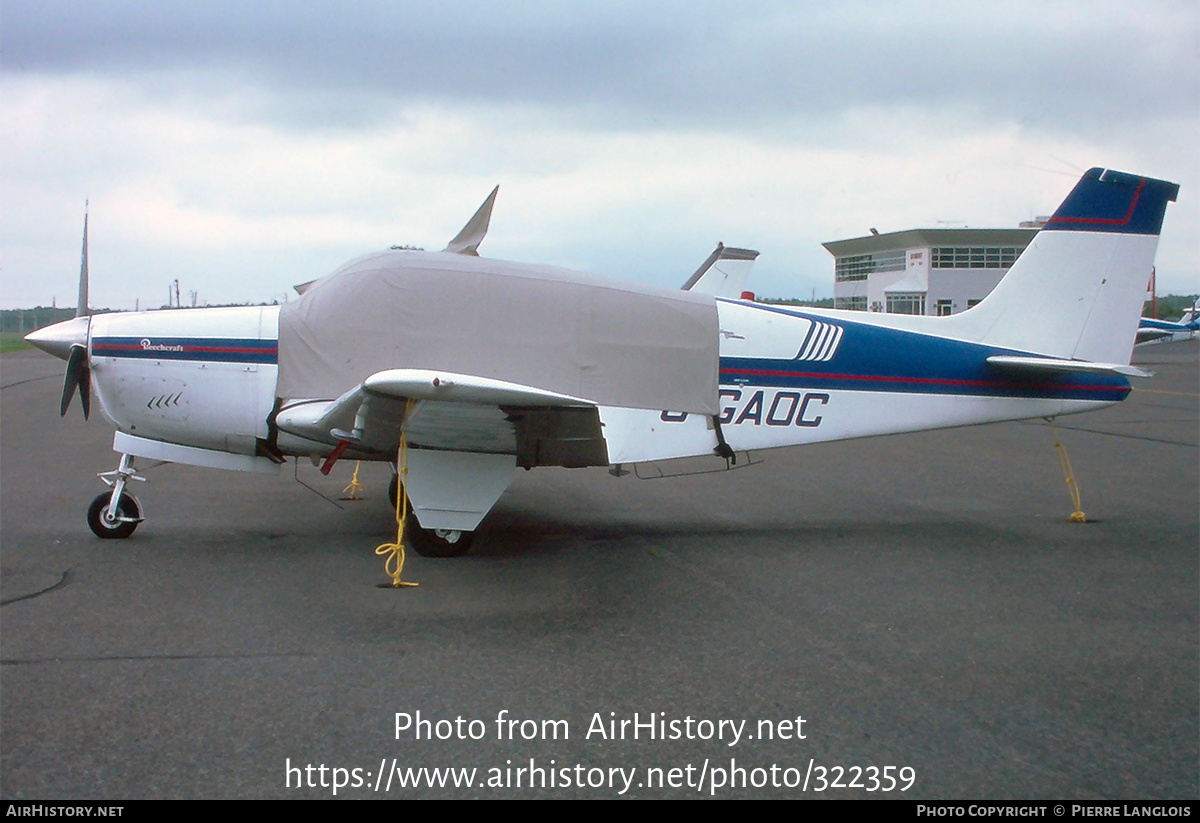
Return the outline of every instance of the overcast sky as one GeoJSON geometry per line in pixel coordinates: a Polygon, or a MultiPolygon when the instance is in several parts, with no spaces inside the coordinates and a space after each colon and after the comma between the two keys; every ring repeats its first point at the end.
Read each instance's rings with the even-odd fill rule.
{"type": "Polygon", "coordinates": [[[679,286],[719,241],[762,251],[749,285],[764,296],[831,296],[833,263],[821,242],[934,225],[1004,227],[1053,211],[1085,168],[1105,166],[1179,182],[1181,201],[1169,208],[1158,255],[1159,292],[1200,292],[1200,4],[1193,2],[812,3],[650,2],[146,2],[3,0],[0,18],[0,308],[74,304],[85,199],[90,201],[92,305],[115,308],[162,306],[171,280],[204,303],[283,300],[293,285],[324,275],[351,257],[397,243],[441,250],[497,183],[501,189],[483,255],[576,268],[671,287],[679,286]]]}

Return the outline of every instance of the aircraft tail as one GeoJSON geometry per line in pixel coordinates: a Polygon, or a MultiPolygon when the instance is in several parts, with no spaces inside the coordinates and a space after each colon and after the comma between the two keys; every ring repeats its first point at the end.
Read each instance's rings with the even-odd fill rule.
{"type": "Polygon", "coordinates": [[[702,265],[685,283],[681,288],[686,291],[731,299],[739,299],[751,269],[760,252],[751,250],[726,247],[722,243],[718,243],[717,247],[702,265]]]}
{"type": "Polygon", "coordinates": [[[1087,172],[989,296],[972,309],[947,319],[959,337],[1051,357],[1123,364],[1129,363],[1167,202],[1175,202],[1179,186],[1170,182],[1096,168],[1087,172]]]}

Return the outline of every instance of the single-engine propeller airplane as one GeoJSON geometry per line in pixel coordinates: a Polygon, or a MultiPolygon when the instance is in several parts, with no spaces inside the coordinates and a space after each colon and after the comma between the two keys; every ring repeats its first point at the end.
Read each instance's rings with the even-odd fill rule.
{"type": "Polygon", "coordinates": [[[140,504],[127,490],[138,458],[254,472],[276,472],[287,457],[320,459],[327,470],[339,457],[396,462],[402,435],[407,444],[405,491],[420,527],[407,532],[419,553],[447,556],[466,551],[473,533],[510,483],[517,468],[609,466],[619,476],[622,465],[700,455],[736,460],[736,453],[843,439],[1090,411],[1121,400],[1132,390],[1127,377],[1149,374],[1129,364],[1145,288],[1168,201],[1178,196],[1174,183],[1095,168],[1086,173],[987,299],[961,314],[939,317],[789,308],[740,299],[741,286],[757,253],[720,246],[680,292],[657,289],[557,268],[479,258],[477,248],[486,233],[496,190],[442,253],[396,248],[361,257],[324,278],[296,287],[302,296],[286,305],[87,315],[86,226],[79,316],[28,335],[29,342],[67,361],[61,412],[65,414],[77,386],[86,418],[93,388],[105,417],[114,425],[119,468],[100,476],[112,487],[92,502],[87,521],[99,537],[127,538],[142,520],[140,504]]]}

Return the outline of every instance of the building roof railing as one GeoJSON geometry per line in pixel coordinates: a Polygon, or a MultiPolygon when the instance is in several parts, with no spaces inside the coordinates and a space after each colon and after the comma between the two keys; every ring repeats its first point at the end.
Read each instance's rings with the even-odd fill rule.
{"type": "Polygon", "coordinates": [[[908,230],[828,242],[822,244],[834,257],[840,257],[922,247],[958,246],[1026,246],[1038,232],[1036,228],[975,229],[969,228],[930,228],[908,230]]]}

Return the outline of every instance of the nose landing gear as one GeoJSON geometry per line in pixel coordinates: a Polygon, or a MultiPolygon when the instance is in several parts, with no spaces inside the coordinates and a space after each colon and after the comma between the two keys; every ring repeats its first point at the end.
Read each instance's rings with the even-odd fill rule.
{"type": "Polygon", "coordinates": [[[135,497],[125,491],[126,484],[131,480],[145,482],[146,478],[138,475],[131,455],[122,454],[118,469],[98,475],[113,491],[96,496],[89,507],[87,517],[89,526],[98,537],[108,539],[121,539],[129,537],[143,519],[139,504],[135,497]]]}

